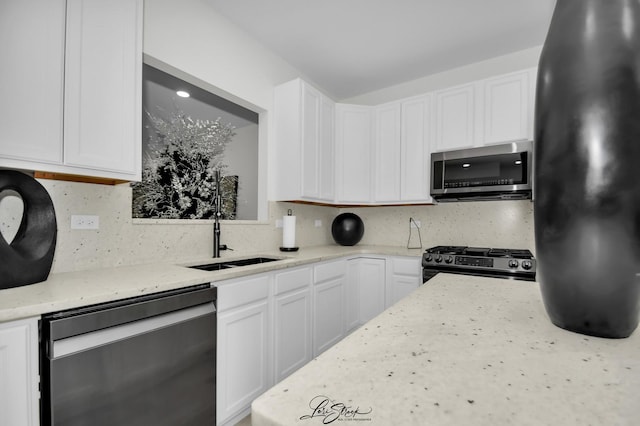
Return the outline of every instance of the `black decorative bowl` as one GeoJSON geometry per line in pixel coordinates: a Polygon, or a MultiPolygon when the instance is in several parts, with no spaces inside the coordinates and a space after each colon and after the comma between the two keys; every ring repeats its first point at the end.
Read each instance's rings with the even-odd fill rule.
{"type": "Polygon", "coordinates": [[[352,246],[358,243],[362,239],[364,232],[364,224],[360,217],[352,213],[343,213],[335,217],[332,223],[331,232],[334,240],[337,243],[344,246],[352,246]]]}

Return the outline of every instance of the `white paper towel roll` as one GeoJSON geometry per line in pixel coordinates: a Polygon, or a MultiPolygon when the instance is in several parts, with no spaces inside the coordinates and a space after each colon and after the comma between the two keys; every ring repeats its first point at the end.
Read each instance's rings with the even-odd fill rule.
{"type": "Polygon", "coordinates": [[[296,216],[288,215],[283,217],[283,248],[295,248],[295,238],[296,216]]]}

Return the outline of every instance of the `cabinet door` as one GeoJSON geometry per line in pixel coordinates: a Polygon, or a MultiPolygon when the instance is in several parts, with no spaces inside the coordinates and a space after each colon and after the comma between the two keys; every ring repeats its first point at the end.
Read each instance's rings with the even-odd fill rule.
{"type": "Polygon", "coordinates": [[[67,0],[67,28],[65,78],[64,162],[69,165],[91,169],[122,173],[134,180],[140,180],[141,162],[141,104],[142,0],[67,0]]]}
{"type": "Polygon", "coordinates": [[[360,258],[347,260],[347,269],[345,285],[345,333],[349,333],[361,326],[359,309],[360,305],[359,296],[359,290],[360,258]]]}
{"type": "Polygon", "coordinates": [[[338,188],[338,201],[346,203],[368,203],[371,198],[371,132],[371,108],[366,107],[338,104],[336,108],[337,116],[337,130],[336,143],[338,150],[338,177],[337,182],[338,188]]]}
{"type": "Polygon", "coordinates": [[[400,103],[393,103],[375,108],[375,158],[373,174],[375,176],[374,183],[374,202],[396,202],[400,200],[400,183],[401,163],[400,159],[401,143],[401,107],[400,103]]]}
{"type": "Polygon", "coordinates": [[[421,257],[388,257],[390,266],[387,272],[387,307],[391,306],[418,288],[422,281],[421,257]]]}
{"type": "Polygon", "coordinates": [[[530,75],[529,70],[513,73],[493,78],[484,80],[484,122],[482,143],[487,144],[501,143],[528,139],[533,115],[530,88],[530,75]]]}
{"type": "MultiPolygon", "coordinates": [[[[27,161],[31,160],[54,163],[60,163],[62,158],[63,88],[64,62],[65,14],[65,0],[1,0],[0,5],[0,54],[2,61],[0,71],[0,157],[27,161]]],[[[0,160],[0,167],[18,167],[21,165],[0,160]]]]}
{"type": "Polygon", "coordinates": [[[276,297],[274,309],[275,325],[274,333],[275,345],[275,383],[279,382],[311,360],[312,356],[311,339],[311,288],[307,288],[282,295],[276,297]]]}
{"type": "Polygon", "coordinates": [[[472,83],[434,92],[435,111],[434,118],[434,128],[435,132],[433,150],[436,151],[442,151],[466,148],[473,146],[475,142],[476,128],[475,112],[476,108],[476,84],[472,83]]]}
{"type": "Polygon", "coordinates": [[[268,302],[266,299],[260,302],[238,308],[219,314],[218,319],[217,362],[217,414],[218,424],[247,408],[255,398],[267,390],[270,385],[269,381],[268,354],[269,349],[268,318],[268,302]]]}
{"type": "Polygon", "coordinates": [[[320,132],[321,95],[309,86],[303,83],[302,90],[302,136],[301,140],[302,146],[302,194],[304,197],[317,198],[319,194],[319,154],[320,132]]]}
{"type": "Polygon", "coordinates": [[[272,149],[274,163],[270,170],[271,197],[276,200],[304,200],[333,202],[335,198],[335,160],[334,149],[335,131],[334,127],[335,117],[335,103],[311,86],[300,79],[296,79],[276,87],[274,91],[274,139],[272,149]]]}
{"type": "Polygon", "coordinates": [[[332,346],[343,338],[344,334],[344,299],[345,277],[343,276],[338,278],[334,278],[323,283],[314,285],[314,293],[313,297],[314,303],[313,311],[314,315],[314,330],[313,355],[317,356],[332,346]]]}
{"type": "Polygon", "coordinates": [[[325,97],[322,97],[320,107],[320,135],[318,151],[318,156],[319,190],[318,199],[325,201],[334,201],[335,197],[335,151],[334,147],[335,143],[335,130],[334,126],[335,120],[335,106],[334,102],[325,97]]]}
{"type": "Polygon", "coordinates": [[[362,325],[379,314],[385,309],[385,259],[375,259],[363,258],[359,260],[358,288],[359,290],[359,320],[362,325]]]}
{"type": "Polygon", "coordinates": [[[401,151],[401,201],[432,202],[430,195],[430,111],[431,96],[423,96],[402,103],[402,128],[401,151]]]}
{"type": "Polygon", "coordinates": [[[0,424],[15,426],[39,426],[39,395],[38,386],[39,382],[38,369],[38,319],[23,320],[0,324],[0,424]]]}
{"type": "Polygon", "coordinates": [[[310,361],[312,356],[312,344],[311,340],[312,326],[311,301],[312,267],[303,267],[274,274],[274,292],[275,296],[274,311],[274,348],[275,382],[277,383],[310,361]]]}
{"type": "Polygon", "coordinates": [[[420,277],[415,277],[403,275],[393,275],[391,286],[391,300],[389,306],[394,304],[405,297],[419,287],[420,283],[420,277]]]}

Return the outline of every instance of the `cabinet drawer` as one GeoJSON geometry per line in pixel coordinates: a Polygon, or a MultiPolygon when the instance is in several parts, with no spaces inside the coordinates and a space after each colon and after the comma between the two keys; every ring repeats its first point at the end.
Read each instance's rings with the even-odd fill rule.
{"type": "Polygon", "coordinates": [[[311,268],[302,268],[276,274],[275,279],[275,294],[278,295],[290,291],[308,286],[311,284],[311,268]]]}
{"type": "Polygon", "coordinates": [[[217,284],[218,290],[218,297],[217,306],[218,312],[223,312],[229,309],[247,304],[267,298],[269,293],[269,275],[262,275],[252,278],[231,281],[226,283],[222,282],[217,284]]]}
{"type": "Polygon", "coordinates": [[[393,258],[392,261],[393,266],[392,266],[394,274],[407,275],[420,275],[421,271],[421,259],[416,257],[416,258],[408,258],[393,258]]]}
{"type": "Polygon", "coordinates": [[[314,267],[314,282],[317,283],[340,277],[346,274],[346,261],[340,260],[319,265],[314,267]]]}

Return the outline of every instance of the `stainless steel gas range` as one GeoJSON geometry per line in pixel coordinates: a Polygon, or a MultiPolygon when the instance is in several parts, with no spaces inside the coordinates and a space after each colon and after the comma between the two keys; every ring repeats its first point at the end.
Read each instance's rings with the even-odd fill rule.
{"type": "Polygon", "coordinates": [[[426,250],[422,257],[423,275],[423,282],[427,281],[440,272],[485,276],[531,281],[535,281],[536,261],[532,254],[529,250],[517,249],[490,248],[459,246],[436,246],[426,250]]]}

